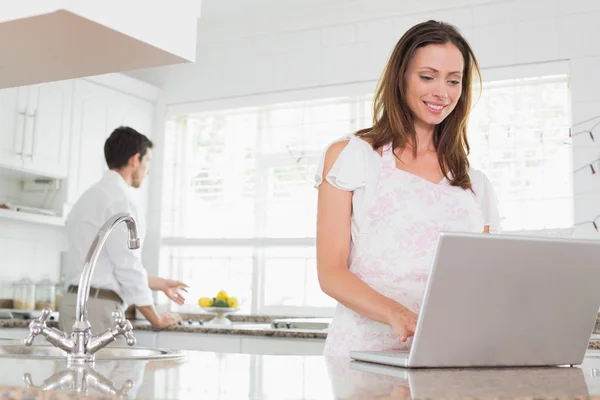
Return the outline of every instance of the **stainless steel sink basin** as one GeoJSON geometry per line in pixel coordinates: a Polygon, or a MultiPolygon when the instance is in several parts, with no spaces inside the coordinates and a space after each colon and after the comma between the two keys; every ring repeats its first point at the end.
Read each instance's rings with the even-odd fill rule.
{"type": "MultiPolygon", "coordinates": [[[[96,360],[136,360],[172,359],[184,357],[185,353],[181,351],[175,351],[159,349],[123,347],[109,347],[101,348],[96,354],[96,360]]],[[[39,359],[66,359],[68,354],[60,349],[49,345],[38,345],[26,346],[22,344],[8,344],[4,345],[0,345],[0,358],[16,358],[39,359]]]]}

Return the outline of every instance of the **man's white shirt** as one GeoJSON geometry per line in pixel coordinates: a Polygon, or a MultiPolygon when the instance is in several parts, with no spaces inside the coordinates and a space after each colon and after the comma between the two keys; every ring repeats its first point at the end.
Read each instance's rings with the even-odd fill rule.
{"type": "MultiPolygon", "coordinates": [[[[119,173],[109,170],[100,181],[83,193],[71,210],[67,219],[66,226],[69,244],[65,266],[65,275],[68,284],[78,285],[84,262],[93,240],[104,223],[116,214],[125,212],[131,214],[136,221],[139,236],[142,245],[145,237],[146,223],[139,209],[134,192],[134,188],[130,187],[119,173]]],[[[147,273],[141,262],[141,249],[131,250],[127,247],[127,231],[125,223],[121,223],[112,231],[99,255],[91,281],[91,287],[112,290],[121,296],[126,305],[147,306],[153,304],[152,292],[148,285],[147,273]]]]}

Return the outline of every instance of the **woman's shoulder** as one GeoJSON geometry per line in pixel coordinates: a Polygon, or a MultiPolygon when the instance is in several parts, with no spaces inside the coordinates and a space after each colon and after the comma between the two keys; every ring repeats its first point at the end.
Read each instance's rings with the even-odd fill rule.
{"type": "Polygon", "coordinates": [[[478,169],[473,167],[469,167],[469,171],[468,171],[472,186],[474,191],[477,193],[477,189],[485,190],[486,187],[491,184],[490,180],[484,172],[478,169]]]}
{"type": "Polygon", "coordinates": [[[346,157],[357,158],[357,161],[377,154],[377,152],[372,148],[370,143],[364,139],[354,134],[350,134],[341,137],[335,140],[328,145],[325,151],[326,158],[336,160],[343,152],[346,157]]]}
{"type": "Polygon", "coordinates": [[[370,167],[377,160],[372,157],[377,155],[369,143],[356,135],[352,134],[341,137],[330,143],[321,158],[315,179],[315,187],[318,187],[322,181],[322,175],[325,170],[328,181],[336,186],[347,190],[352,189],[365,185],[370,167]]]}

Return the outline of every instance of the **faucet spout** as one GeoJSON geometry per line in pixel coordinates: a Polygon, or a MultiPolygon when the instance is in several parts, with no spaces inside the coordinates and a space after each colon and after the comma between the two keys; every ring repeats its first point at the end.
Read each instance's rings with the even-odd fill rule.
{"type": "Polygon", "coordinates": [[[140,241],[137,230],[137,224],[135,220],[130,214],[124,213],[120,213],[115,215],[105,222],[95,237],[86,257],[79,283],[76,306],[76,320],[75,324],[87,322],[87,303],[89,296],[91,278],[93,274],[98,257],[106,241],[115,227],[122,222],[126,223],[128,234],[127,244],[129,249],[138,249],[140,246],[140,241]]]}

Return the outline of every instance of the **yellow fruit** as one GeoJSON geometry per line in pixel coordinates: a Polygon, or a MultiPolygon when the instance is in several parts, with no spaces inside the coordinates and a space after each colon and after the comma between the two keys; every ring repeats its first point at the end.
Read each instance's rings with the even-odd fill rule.
{"type": "Polygon", "coordinates": [[[233,308],[237,308],[239,305],[238,299],[235,297],[229,297],[227,301],[228,307],[233,308]]]}
{"type": "Polygon", "coordinates": [[[213,304],[213,300],[210,298],[207,297],[203,297],[198,300],[198,303],[200,307],[211,307],[213,304]]]}
{"type": "Polygon", "coordinates": [[[226,300],[229,298],[226,292],[227,291],[222,290],[217,294],[216,299],[218,300],[220,299],[228,301],[226,300]]]}

